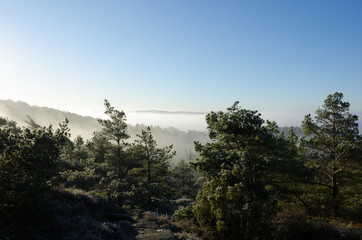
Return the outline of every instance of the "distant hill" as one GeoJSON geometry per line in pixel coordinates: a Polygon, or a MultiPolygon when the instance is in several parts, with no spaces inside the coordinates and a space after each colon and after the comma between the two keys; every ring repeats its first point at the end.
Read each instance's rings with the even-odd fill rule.
{"type": "MultiPolygon", "coordinates": [[[[19,101],[17,102],[10,100],[0,100],[0,116],[16,121],[21,126],[25,126],[29,116],[37,123],[42,126],[46,126],[53,125],[56,129],[59,123],[61,123],[67,118],[69,121],[69,126],[73,138],[79,135],[86,139],[91,139],[94,131],[101,131],[101,126],[95,117],[83,116],[73,113],[46,107],[32,106],[24,102],[19,101]]],[[[185,132],[175,128],[162,128],[158,126],[151,126],[152,133],[159,146],[165,146],[173,144],[174,150],[178,153],[174,160],[187,159],[190,153],[194,153],[194,141],[199,141],[203,143],[210,141],[207,132],[195,131],[189,131],[185,132]]],[[[131,137],[128,141],[132,141],[136,138],[136,134],[140,134],[142,129],[146,129],[148,127],[140,123],[135,125],[128,125],[128,132],[131,137]]],[[[278,129],[286,134],[284,136],[288,136],[289,127],[282,127],[278,129]]],[[[294,127],[297,135],[301,137],[303,135],[300,127],[294,127]]]]}
{"type": "Polygon", "coordinates": [[[53,125],[55,128],[67,118],[69,121],[69,126],[71,130],[72,137],[79,135],[86,139],[91,139],[93,131],[99,131],[101,128],[96,118],[82,116],[74,113],[66,112],[51,108],[35,106],[31,106],[24,102],[19,101],[15,102],[11,100],[0,100],[0,116],[6,117],[17,122],[19,125],[23,126],[27,125],[25,121],[28,120],[28,116],[32,118],[35,122],[42,126],[53,125]]]}
{"type": "MultiPolygon", "coordinates": [[[[96,118],[84,116],[47,107],[31,106],[25,102],[8,100],[0,100],[0,116],[16,121],[21,126],[25,126],[29,116],[37,123],[42,126],[46,126],[53,125],[56,129],[59,123],[61,123],[67,118],[69,121],[69,127],[73,138],[79,135],[86,139],[91,139],[94,131],[100,131],[101,127],[96,118]]],[[[164,146],[173,144],[174,149],[177,153],[176,159],[187,158],[187,156],[190,152],[194,152],[194,141],[199,141],[204,144],[210,140],[207,132],[195,131],[182,131],[175,128],[162,128],[158,126],[151,126],[152,133],[159,146],[164,146]]],[[[146,129],[148,127],[140,123],[135,125],[136,126],[128,125],[128,133],[131,137],[128,141],[132,141],[136,138],[136,134],[140,134],[142,129],[146,129]]]]}

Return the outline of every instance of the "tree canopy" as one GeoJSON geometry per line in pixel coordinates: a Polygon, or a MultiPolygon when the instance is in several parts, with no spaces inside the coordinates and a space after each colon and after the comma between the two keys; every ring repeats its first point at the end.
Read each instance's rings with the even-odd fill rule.
{"type": "MultiPolygon", "coordinates": [[[[310,114],[306,115],[302,124],[303,132],[307,138],[302,141],[302,146],[303,154],[307,166],[317,169],[317,174],[314,180],[315,187],[311,190],[314,194],[312,195],[314,203],[318,203],[318,207],[329,213],[332,208],[335,215],[339,211],[341,206],[346,199],[345,191],[351,177],[357,174],[352,172],[360,169],[361,157],[361,150],[359,145],[361,141],[358,128],[358,117],[349,112],[350,103],[343,101],[343,93],[336,93],[328,95],[322,107],[317,109],[316,114],[313,120],[310,114]]],[[[361,172],[359,172],[358,176],[361,176],[361,172]]]]}
{"type": "Polygon", "coordinates": [[[258,112],[242,109],[236,101],[226,112],[211,112],[206,116],[210,137],[214,141],[203,145],[196,143],[195,147],[201,156],[192,166],[206,174],[207,179],[198,195],[194,210],[197,220],[205,231],[211,231],[221,239],[252,239],[257,237],[266,238],[270,235],[271,222],[277,211],[276,202],[267,189],[266,175],[271,163],[281,158],[283,152],[275,134],[277,125],[272,122],[265,123],[258,112]]]}

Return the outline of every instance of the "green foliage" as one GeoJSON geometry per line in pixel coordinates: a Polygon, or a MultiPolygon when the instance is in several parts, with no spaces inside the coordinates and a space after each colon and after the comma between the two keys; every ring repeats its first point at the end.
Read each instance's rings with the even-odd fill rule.
{"type": "MultiPolygon", "coordinates": [[[[358,117],[349,113],[350,103],[342,101],[344,94],[335,92],[333,95],[329,95],[325,101],[323,107],[317,110],[313,121],[310,114],[306,116],[302,125],[304,134],[311,139],[304,139],[301,144],[300,151],[304,158],[307,166],[317,169],[313,184],[309,188],[304,200],[314,211],[321,210],[325,214],[339,214],[342,207],[346,207],[352,198],[357,195],[362,196],[361,188],[356,189],[352,186],[355,184],[361,185],[357,179],[361,179],[362,174],[361,165],[361,149],[359,145],[361,141],[361,137],[358,131],[358,117]]],[[[351,200],[354,201],[353,207],[357,207],[362,205],[361,201],[351,200]]]]}
{"type": "Polygon", "coordinates": [[[127,144],[123,141],[129,137],[127,130],[126,117],[124,112],[117,110],[113,107],[110,104],[106,99],[104,103],[105,107],[106,107],[105,114],[110,118],[106,120],[99,119],[99,122],[103,127],[102,131],[99,134],[104,137],[107,141],[116,144],[108,145],[108,150],[106,154],[104,154],[106,163],[106,176],[103,177],[100,183],[106,190],[107,196],[113,199],[117,199],[119,206],[123,205],[123,197],[122,193],[124,186],[124,180],[130,168],[130,163],[124,153],[124,149],[127,144]]]}
{"type": "Polygon", "coordinates": [[[106,108],[105,113],[109,118],[109,119],[104,120],[100,119],[98,120],[100,124],[105,128],[102,129],[102,133],[108,140],[112,140],[115,141],[119,146],[121,142],[121,141],[125,139],[129,138],[129,136],[126,131],[127,131],[126,116],[124,112],[122,111],[117,110],[112,106],[110,104],[107,99],[106,101],[105,99],[104,104],[106,108]]]}
{"type": "Polygon", "coordinates": [[[147,131],[143,130],[135,142],[131,148],[133,161],[138,163],[137,166],[130,170],[130,177],[129,182],[133,183],[130,187],[133,196],[132,201],[138,205],[151,207],[152,202],[152,198],[166,198],[170,192],[169,175],[169,169],[168,160],[176,154],[172,150],[172,145],[164,148],[158,148],[156,142],[153,138],[150,128],[147,128],[147,131]]]}
{"type": "Polygon", "coordinates": [[[20,127],[18,127],[17,123],[15,121],[7,119],[7,118],[0,117],[0,128],[9,128],[13,134],[18,134],[22,132],[20,131],[22,131],[20,127]]]}
{"type": "Polygon", "coordinates": [[[141,133],[132,145],[124,142],[128,136],[126,131],[127,127],[124,113],[115,109],[105,100],[106,113],[110,119],[108,120],[98,120],[104,127],[101,132],[95,132],[92,140],[85,144],[82,138],[78,137],[72,142],[68,142],[66,153],[63,156],[63,169],[61,175],[65,186],[79,188],[100,196],[117,201],[120,207],[125,199],[130,200],[132,204],[150,207],[152,198],[165,198],[170,192],[169,179],[168,160],[173,157],[172,146],[162,148],[158,148],[149,128],[141,133]]]}
{"type": "Polygon", "coordinates": [[[182,206],[175,211],[173,217],[174,215],[175,221],[179,221],[185,219],[190,219],[194,218],[193,210],[193,206],[191,205],[185,206],[187,207],[182,206]]]}
{"type": "Polygon", "coordinates": [[[279,206],[286,208],[295,207],[295,205],[299,206],[301,197],[305,192],[305,188],[306,184],[310,183],[313,178],[315,170],[312,168],[306,167],[303,159],[298,155],[298,146],[300,141],[298,137],[295,133],[293,127],[291,127],[287,135],[289,137],[284,137],[283,131],[276,139],[276,143],[275,148],[277,151],[278,158],[272,158],[264,175],[265,180],[268,184],[268,190],[278,201],[279,206]]]}
{"type": "Polygon", "coordinates": [[[270,162],[274,162],[280,158],[280,151],[277,139],[274,134],[276,130],[276,124],[270,122],[264,127],[264,121],[256,111],[241,109],[237,102],[226,112],[211,112],[206,118],[211,138],[214,142],[203,145],[196,143],[195,147],[201,157],[192,165],[206,175],[207,179],[197,197],[197,201],[194,207],[194,212],[197,220],[203,230],[210,232],[219,239],[259,239],[267,238],[270,234],[271,221],[278,210],[276,204],[266,188],[265,176],[270,162]]]}
{"type": "Polygon", "coordinates": [[[92,140],[84,144],[84,141],[79,137],[76,138],[74,142],[71,143],[71,150],[67,157],[66,166],[61,174],[64,179],[64,185],[68,187],[73,187],[88,191],[96,195],[107,198],[112,198],[116,199],[115,192],[117,195],[117,188],[109,186],[114,178],[117,181],[118,177],[115,172],[115,161],[111,161],[114,159],[114,148],[104,135],[99,132],[95,132],[92,140]]]}
{"type": "Polygon", "coordinates": [[[182,159],[176,166],[173,171],[172,175],[173,179],[173,184],[176,191],[176,196],[179,197],[187,197],[194,198],[196,195],[198,188],[199,190],[199,185],[197,181],[197,178],[195,170],[188,164],[182,159]]]}
{"type": "Polygon", "coordinates": [[[58,171],[57,167],[59,158],[60,149],[67,134],[66,127],[66,123],[64,123],[54,132],[51,127],[46,128],[26,129],[14,132],[13,127],[9,126],[0,129],[0,207],[0,224],[9,227],[10,231],[14,231],[20,227],[26,227],[41,219],[43,212],[47,205],[46,203],[47,197],[45,196],[51,184],[53,176],[57,175],[58,171]]]}
{"type": "Polygon", "coordinates": [[[272,200],[263,183],[259,181],[254,181],[252,172],[240,165],[230,170],[222,169],[218,178],[214,178],[206,182],[197,197],[197,202],[194,206],[194,213],[198,222],[204,231],[211,232],[219,239],[243,239],[266,238],[271,232],[271,225],[273,217],[277,211],[276,202],[272,200]]]}
{"type": "Polygon", "coordinates": [[[99,170],[101,167],[99,163],[95,162],[94,158],[90,158],[90,152],[88,146],[85,145],[81,136],[77,136],[73,143],[71,141],[71,151],[66,161],[66,166],[60,174],[64,181],[64,185],[68,187],[75,187],[84,190],[88,191],[92,191],[95,189],[95,185],[99,182],[101,177],[99,174],[99,170]]]}

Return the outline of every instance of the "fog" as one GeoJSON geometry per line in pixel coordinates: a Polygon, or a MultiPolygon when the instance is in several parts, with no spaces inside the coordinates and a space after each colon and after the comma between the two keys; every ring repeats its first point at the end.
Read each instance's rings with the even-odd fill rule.
{"type": "MultiPolygon", "coordinates": [[[[207,131],[207,126],[205,118],[207,113],[200,114],[176,113],[165,113],[143,112],[126,112],[127,118],[127,123],[134,125],[140,123],[147,125],[158,126],[166,128],[169,127],[174,127],[183,131],[191,130],[202,131],[207,131]]],[[[259,112],[262,114],[262,118],[266,120],[276,121],[279,126],[300,126],[304,118],[307,113],[297,112],[259,112]]]]}
{"type": "MultiPolygon", "coordinates": [[[[87,139],[91,138],[93,131],[97,131],[101,128],[96,119],[99,118],[106,118],[102,110],[92,111],[78,111],[77,114],[45,107],[31,106],[24,102],[16,102],[9,100],[0,100],[0,116],[7,117],[16,121],[21,125],[25,125],[25,121],[29,115],[38,123],[45,126],[51,124],[56,126],[66,118],[70,121],[70,126],[74,134],[81,135],[87,139]]],[[[127,124],[131,125],[142,124],[146,126],[158,126],[162,128],[175,128],[185,132],[190,131],[207,131],[207,125],[205,119],[207,112],[170,111],[154,110],[147,110],[137,111],[132,110],[125,111],[127,119],[127,124]]],[[[310,113],[313,115],[314,111],[307,112],[297,111],[264,111],[260,111],[264,120],[276,121],[279,127],[290,126],[301,126],[304,116],[310,113]]],[[[362,113],[352,113],[359,116],[359,128],[361,131],[362,121],[362,113]]]]}
{"type": "Polygon", "coordinates": [[[206,114],[202,114],[174,113],[166,113],[144,112],[126,112],[127,122],[132,125],[139,124],[158,126],[165,128],[173,127],[179,129],[183,131],[193,130],[200,131],[206,131],[206,123],[205,118],[206,114]]]}
{"type": "MultiPolygon", "coordinates": [[[[177,154],[175,158],[169,163],[172,165],[180,159],[185,159],[190,151],[194,153],[194,141],[199,141],[204,144],[209,140],[207,132],[199,130],[206,129],[206,124],[202,125],[204,120],[204,115],[197,113],[178,113],[166,114],[143,112],[126,112],[128,128],[128,133],[130,136],[129,142],[132,142],[141,131],[151,125],[152,133],[159,147],[168,146],[173,144],[173,148],[177,154]],[[193,129],[200,131],[190,131],[188,126],[197,126],[193,129]]],[[[83,116],[73,113],[67,112],[45,107],[31,106],[24,102],[16,102],[9,100],[0,100],[0,116],[16,121],[21,126],[26,126],[26,120],[30,117],[37,123],[42,126],[46,126],[53,125],[56,129],[59,123],[63,122],[66,117],[69,121],[69,127],[71,131],[72,139],[79,135],[88,140],[92,138],[94,131],[100,131],[102,127],[98,122],[96,118],[83,116]]],[[[103,115],[97,115],[101,118],[107,117],[103,115]]]]}
{"type": "MultiPolygon", "coordinates": [[[[205,117],[207,113],[199,112],[177,112],[154,110],[146,111],[126,111],[127,122],[128,126],[128,132],[131,137],[129,141],[133,141],[142,129],[146,129],[147,126],[151,126],[152,134],[160,147],[173,144],[176,151],[177,155],[171,163],[172,164],[181,159],[185,159],[187,154],[194,151],[194,141],[199,141],[204,144],[209,141],[206,125],[205,117]]],[[[27,126],[26,121],[29,116],[37,123],[43,126],[53,125],[56,129],[59,123],[63,122],[66,117],[69,121],[69,127],[71,130],[72,139],[79,135],[86,140],[91,139],[94,131],[100,131],[101,127],[96,118],[107,118],[104,114],[99,111],[95,112],[94,117],[87,117],[77,114],[45,107],[31,106],[24,102],[16,102],[9,100],[0,100],[0,116],[16,121],[21,126],[27,126]]],[[[295,126],[300,127],[302,121],[307,113],[301,112],[275,112],[261,111],[262,118],[276,121],[280,127],[289,126],[295,126]]],[[[360,130],[362,124],[360,118],[359,122],[360,130]]],[[[82,114],[91,115],[85,112],[82,114]]]]}

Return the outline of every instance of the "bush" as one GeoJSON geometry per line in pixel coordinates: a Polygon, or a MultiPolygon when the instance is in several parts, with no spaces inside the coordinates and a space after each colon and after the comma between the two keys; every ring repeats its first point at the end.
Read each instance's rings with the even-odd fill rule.
{"type": "Polygon", "coordinates": [[[185,207],[183,206],[182,206],[178,209],[175,211],[174,215],[175,221],[179,221],[185,219],[190,219],[194,218],[193,210],[192,205],[190,205],[185,207]]]}

